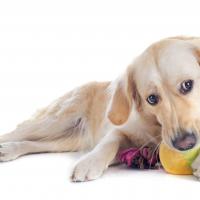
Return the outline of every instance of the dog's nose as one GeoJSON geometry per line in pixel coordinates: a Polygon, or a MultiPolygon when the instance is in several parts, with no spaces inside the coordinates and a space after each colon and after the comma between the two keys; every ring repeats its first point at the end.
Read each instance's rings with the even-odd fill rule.
{"type": "Polygon", "coordinates": [[[173,146],[177,149],[181,151],[183,151],[191,149],[194,147],[197,141],[197,139],[194,133],[191,133],[185,132],[183,133],[178,133],[176,138],[173,140],[172,141],[173,146]]]}

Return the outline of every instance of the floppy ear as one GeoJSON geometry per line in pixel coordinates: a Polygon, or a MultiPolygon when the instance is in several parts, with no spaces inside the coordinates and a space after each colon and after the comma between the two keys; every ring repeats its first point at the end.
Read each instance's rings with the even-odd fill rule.
{"type": "Polygon", "coordinates": [[[195,46],[194,52],[195,56],[196,57],[199,64],[200,66],[200,39],[196,41],[195,46]]]}
{"type": "Polygon", "coordinates": [[[191,49],[192,50],[194,54],[197,59],[197,60],[200,65],[200,37],[195,37],[181,36],[177,36],[175,37],[171,37],[168,39],[182,40],[188,42],[191,46],[192,44],[191,49]]]}
{"type": "Polygon", "coordinates": [[[191,45],[190,48],[193,52],[195,56],[196,57],[199,64],[200,64],[200,37],[183,36],[182,36],[178,36],[174,37],[170,37],[169,39],[182,40],[189,43],[191,45]]]}
{"type": "Polygon", "coordinates": [[[112,95],[110,104],[108,110],[107,115],[111,122],[116,125],[121,125],[125,123],[127,121],[130,114],[133,102],[133,98],[136,96],[134,88],[135,88],[135,85],[133,81],[133,74],[131,68],[132,67],[129,67],[123,76],[118,80],[116,84],[112,95]]]}
{"type": "Polygon", "coordinates": [[[192,48],[191,48],[196,58],[198,63],[200,64],[200,37],[195,37],[191,38],[188,38],[187,42],[188,41],[191,45],[192,43],[192,48]]]}

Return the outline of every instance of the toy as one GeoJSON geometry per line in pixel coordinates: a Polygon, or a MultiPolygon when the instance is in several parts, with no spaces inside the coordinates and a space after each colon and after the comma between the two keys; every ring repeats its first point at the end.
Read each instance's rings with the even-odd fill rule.
{"type": "Polygon", "coordinates": [[[159,154],[161,163],[163,167],[168,173],[180,175],[190,175],[192,174],[192,170],[191,165],[200,152],[200,148],[199,147],[189,150],[181,152],[179,152],[175,150],[172,149],[162,142],[160,146],[159,154]]]}
{"type": "Polygon", "coordinates": [[[161,163],[165,171],[172,174],[181,175],[188,175],[192,174],[192,170],[191,165],[200,152],[200,147],[197,147],[191,150],[183,151],[184,152],[179,152],[173,149],[172,149],[162,142],[159,149],[155,149],[145,146],[146,147],[136,148],[131,148],[121,151],[118,156],[119,160],[121,163],[125,163],[128,167],[136,169],[157,169],[161,167],[161,163]]]}
{"type": "Polygon", "coordinates": [[[139,148],[130,148],[123,151],[119,153],[118,157],[120,162],[123,163],[125,163],[128,167],[132,168],[141,169],[157,169],[159,166],[160,161],[159,159],[159,155],[158,148],[155,152],[155,149],[148,147],[143,147],[139,148]]]}

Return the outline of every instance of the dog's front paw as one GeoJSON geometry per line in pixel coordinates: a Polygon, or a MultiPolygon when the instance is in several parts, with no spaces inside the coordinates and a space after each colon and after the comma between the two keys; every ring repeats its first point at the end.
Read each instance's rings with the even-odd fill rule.
{"type": "Polygon", "coordinates": [[[193,170],[193,175],[196,176],[199,181],[200,181],[200,156],[198,156],[194,161],[192,164],[192,166],[191,166],[193,170]]]}
{"type": "Polygon", "coordinates": [[[10,143],[6,143],[0,144],[0,162],[10,161],[15,159],[21,155],[18,152],[18,147],[17,143],[13,142],[8,142],[10,143]]]}
{"type": "Polygon", "coordinates": [[[97,156],[93,154],[88,154],[88,155],[79,161],[76,165],[74,169],[72,174],[71,179],[74,182],[80,182],[94,180],[98,178],[102,175],[104,171],[108,166],[104,159],[97,156]]]}
{"type": "Polygon", "coordinates": [[[200,182],[200,168],[196,170],[194,170],[193,174],[200,182]]]}

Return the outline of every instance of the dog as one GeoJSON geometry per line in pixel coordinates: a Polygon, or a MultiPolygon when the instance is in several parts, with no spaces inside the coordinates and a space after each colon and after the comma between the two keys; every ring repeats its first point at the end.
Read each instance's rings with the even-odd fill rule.
{"type": "MultiPolygon", "coordinates": [[[[141,147],[147,145],[157,149],[162,141],[172,148],[178,151],[185,151],[193,148],[199,145],[200,131],[200,38],[192,37],[174,37],[164,39],[151,45],[128,66],[124,72],[116,80],[109,82],[92,82],[76,88],[53,102],[47,107],[37,112],[33,117],[17,126],[15,130],[0,137],[0,161],[10,161],[27,154],[45,152],[63,152],[88,150],[88,153],[79,160],[75,166],[71,176],[71,180],[76,182],[93,180],[99,178],[110,165],[117,163],[116,156],[120,150],[129,147],[141,147]]],[[[198,156],[192,165],[194,175],[200,179],[200,158],[198,156]]]]}

